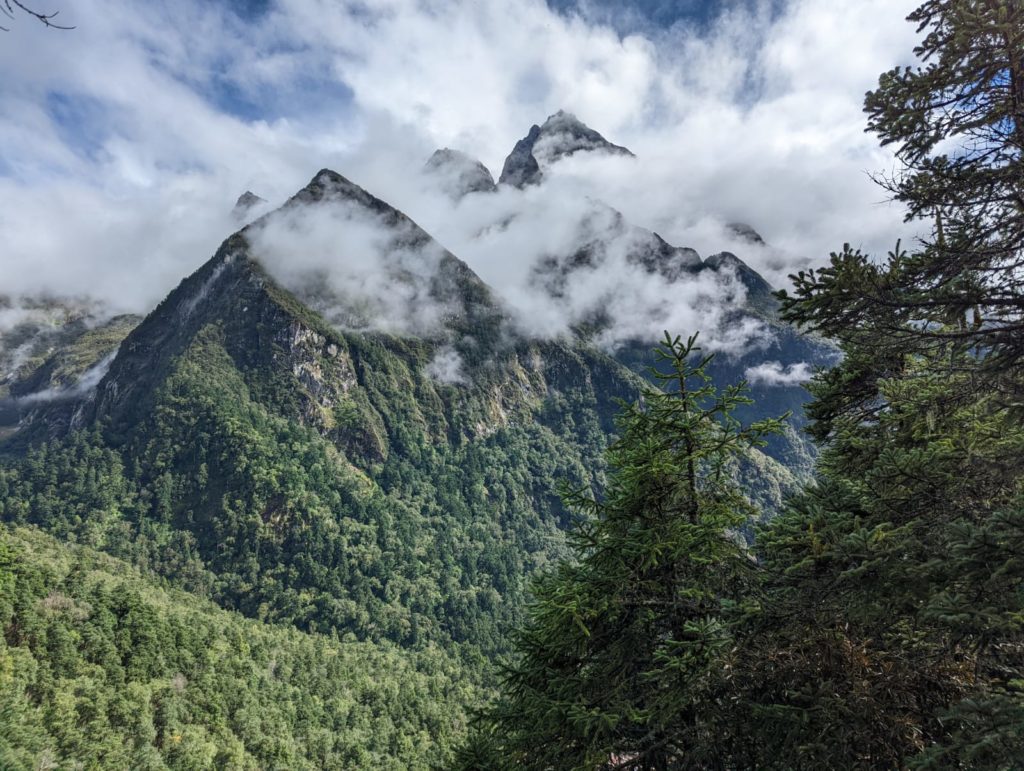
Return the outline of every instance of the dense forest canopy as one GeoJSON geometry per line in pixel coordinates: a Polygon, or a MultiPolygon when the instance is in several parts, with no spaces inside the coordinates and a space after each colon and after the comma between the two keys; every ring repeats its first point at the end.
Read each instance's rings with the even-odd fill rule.
{"type": "MultiPolygon", "coordinates": [[[[744,571],[727,551],[729,523],[686,479],[696,446],[706,455],[729,447],[725,440],[683,424],[668,428],[675,441],[659,442],[668,395],[653,394],[641,412],[632,411],[620,443],[611,449],[609,498],[602,505],[571,498],[590,515],[573,542],[573,558],[539,581],[498,701],[479,716],[476,731],[459,755],[465,768],[1012,768],[1024,754],[1024,524],[1021,328],[1024,229],[1024,5],[1012,0],[930,0],[910,15],[925,37],[915,52],[923,65],[886,73],[865,100],[870,129],[896,148],[903,168],[885,184],[915,217],[934,223],[930,238],[878,260],[845,246],[824,269],[795,275],[792,294],[781,292],[784,318],[839,341],[843,360],[813,380],[809,431],[821,448],[815,481],[789,499],[782,514],[760,530],[744,571]],[[651,480],[666,472],[678,490],[667,508],[651,480]],[[679,551],[677,532],[704,532],[679,551]],[[653,538],[645,524],[654,521],[669,529],[653,538]],[[635,602],[648,596],[688,598],[678,601],[635,602]],[[658,575],[653,596],[644,592],[649,575],[658,575]]],[[[711,500],[742,516],[742,506],[712,495],[711,500]]]]}

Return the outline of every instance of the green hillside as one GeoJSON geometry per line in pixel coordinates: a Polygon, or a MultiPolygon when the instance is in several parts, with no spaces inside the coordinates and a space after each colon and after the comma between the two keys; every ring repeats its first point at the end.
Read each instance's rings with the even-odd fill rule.
{"type": "MultiPolygon", "coordinates": [[[[406,681],[405,670],[429,662],[448,679],[442,700],[403,698],[401,727],[391,702],[372,713],[399,726],[369,733],[336,722],[344,747],[327,762],[323,742],[309,749],[302,720],[273,727],[290,758],[310,757],[313,767],[366,767],[361,758],[373,759],[373,767],[404,767],[444,756],[449,738],[463,735],[463,714],[495,680],[494,660],[509,651],[508,632],[521,617],[529,580],[567,552],[566,533],[575,518],[558,497],[560,484],[599,495],[604,483],[605,453],[621,401],[636,402],[645,386],[642,377],[584,341],[533,341],[511,334],[489,289],[453,255],[441,254],[424,301],[444,303],[443,323],[431,333],[399,336],[369,329],[340,331],[315,309],[333,298],[287,290],[253,254],[254,231],[248,228],[233,236],[124,338],[97,388],[80,399],[38,403],[4,447],[7,456],[0,468],[0,519],[38,527],[62,539],[116,556],[147,581],[174,587],[183,609],[190,595],[266,625],[266,635],[284,635],[282,627],[366,644],[345,650],[379,653],[366,669],[393,667],[385,681],[406,681]],[[454,716],[419,755],[408,748],[439,712],[454,716]],[[438,377],[433,364],[444,354],[458,356],[459,377],[438,377]]],[[[400,213],[331,172],[321,172],[282,212],[299,205],[361,207],[398,229],[403,242],[435,248],[431,239],[400,213]]],[[[797,484],[793,473],[754,449],[729,468],[753,498],[771,510],[797,484]]],[[[215,717],[195,715],[196,742],[221,752],[240,745],[227,734],[212,734],[226,710],[217,707],[215,717]]],[[[325,685],[313,676],[294,685],[296,697],[319,705],[325,685]]],[[[259,767],[293,768],[299,763],[244,745],[259,767]]],[[[32,650],[40,665],[61,669],[57,654],[44,645],[32,650]]],[[[71,686],[61,685],[45,696],[26,688],[45,709],[71,686]]],[[[59,352],[41,365],[56,372],[69,357],[59,352]]],[[[108,693],[115,700],[135,691],[113,682],[108,693]]],[[[83,749],[60,743],[66,757],[81,758],[83,749]]],[[[120,727],[130,735],[148,737],[150,729],[120,727]]],[[[221,629],[198,619],[204,635],[221,629]]],[[[36,730],[58,730],[42,716],[36,730]]],[[[79,584],[58,591],[76,598],[79,584]]],[[[46,749],[45,739],[25,747],[46,749]]]]}
{"type": "Polygon", "coordinates": [[[143,577],[137,569],[86,547],[64,544],[32,527],[0,527],[0,768],[15,770],[48,768],[221,769],[427,768],[449,757],[453,739],[466,727],[465,710],[479,695],[446,653],[430,645],[413,652],[387,644],[372,644],[301,632],[254,621],[143,577]]]}

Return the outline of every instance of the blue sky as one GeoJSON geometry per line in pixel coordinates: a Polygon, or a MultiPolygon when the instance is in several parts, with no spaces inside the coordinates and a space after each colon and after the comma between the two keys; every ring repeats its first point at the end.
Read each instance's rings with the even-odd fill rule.
{"type": "Polygon", "coordinates": [[[731,2],[639,0],[628,6],[609,0],[230,0],[214,3],[197,0],[68,0],[61,15],[77,29],[58,33],[22,19],[0,42],[0,101],[0,230],[6,237],[0,265],[6,291],[96,291],[132,310],[144,310],[208,255],[230,229],[230,203],[246,188],[279,203],[325,165],[335,168],[415,217],[446,226],[433,201],[418,195],[409,181],[435,147],[456,147],[480,159],[497,174],[508,151],[532,124],[563,108],[637,154],[636,165],[626,169],[574,168],[582,190],[594,190],[636,222],[706,252],[717,247],[715,223],[738,218],[753,223],[780,251],[757,267],[778,281],[790,268],[824,256],[846,240],[880,252],[900,235],[900,216],[869,181],[867,173],[891,167],[892,156],[863,131],[862,98],[883,70],[907,61],[916,36],[902,20],[914,3],[906,0],[739,0],[731,2]]]}
{"type": "MultiPolygon", "coordinates": [[[[751,7],[756,4],[755,0],[658,0],[633,0],[628,3],[615,0],[549,0],[549,6],[562,13],[580,13],[595,20],[611,24],[623,34],[664,29],[680,24],[706,28],[725,11],[751,7]]],[[[783,0],[776,0],[771,4],[774,11],[781,11],[784,6],[783,0]]]]}

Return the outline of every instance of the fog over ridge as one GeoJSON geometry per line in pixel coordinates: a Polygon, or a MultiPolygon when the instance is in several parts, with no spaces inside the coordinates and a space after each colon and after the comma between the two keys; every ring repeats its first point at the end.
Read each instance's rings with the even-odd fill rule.
{"type": "MultiPolygon", "coordinates": [[[[8,151],[0,165],[1,295],[92,296],[112,313],[148,311],[237,228],[230,202],[249,189],[278,206],[323,166],[333,167],[414,218],[489,282],[528,305],[529,271],[537,259],[571,245],[590,199],[602,202],[675,245],[693,247],[703,256],[732,250],[778,287],[791,270],[821,261],[844,240],[880,252],[904,232],[898,207],[886,206],[865,173],[889,166],[892,157],[864,132],[859,100],[881,72],[904,59],[913,31],[901,21],[909,3],[874,0],[838,5],[828,0],[792,0],[774,17],[752,7],[729,9],[710,25],[623,33],[587,13],[556,14],[538,0],[457,0],[429,12],[413,0],[388,0],[357,13],[347,5],[303,0],[272,1],[263,14],[242,18],[220,5],[188,0],[176,4],[85,0],[64,12],[79,28],[61,37],[27,25],[4,39],[1,136],[8,151]],[[482,161],[493,175],[529,125],[565,109],[637,157],[573,154],[546,169],[546,189],[443,202],[418,172],[435,148],[452,147],[482,161]],[[749,222],[772,246],[755,249],[722,226],[734,220],[749,222]],[[864,41],[857,50],[834,56],[849,38],[864,41]]],[[[587,276],[565,301],[567,315],[545,309],[524,314],[540,327],[556,328],[600,295],[599,277],[587,276]]],[[[640,279],[623,296],[647,296],[640,279]]],[[[709,284],[700,293],[725,292],[709,284]]],[[[685,314],[671,323],[693,324],[685,314]]]]}

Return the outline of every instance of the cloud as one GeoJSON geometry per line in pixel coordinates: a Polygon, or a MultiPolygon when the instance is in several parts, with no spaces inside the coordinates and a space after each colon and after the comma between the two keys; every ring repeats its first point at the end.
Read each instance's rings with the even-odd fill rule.
{"type": "Polygon", "coordinates": [[[768,361],[745,370],[744,377],[752,385],[785,386],[801,385],[809,381],[813,375],[811,367],[808,363],[802,362],[791,364],[785,367],[778,361],[768,361]]]}
{"type": "Polygon", "coordinates": [[[443,320],[458,310],[435,289],[445,251],[409,221],[392,222],[384,215],[350,200],[330,197],[320,202],[291,205],[255,223],[247,233],[253,254],[278,282],[302,298],[339,329],[368,330],[433,337],[444,334],[443,320]]]}
{"type": "Polygon", "coordinates": [[[0,388],[12,381],[25,363],[35,358],[47,356],[67,326],[91,328],[109,317],[109,309],[94,302],[71,302],[56,304],[42,297],[28,304],[16,299],[0,297],[0,388]]]}
{"type": "Polygon", "coordinates": [[[674,283],[635,260],[637,253],[649,246],[650,234],[629,226],[615,211],[588,196],[588,187],[554,176],[542,184],[521,190],[504,186],[496,193],[473,193],[462,198],[453,217],[449,206],[440,204],[426,214],[427,228],[455,253],[462,256],[505,302],[519,331],[535,337],[558,337],[585,323],[602,329],[597,342],[610,350],[630,339],[655,339],[665,330],[703,330],[708,346],[720,350],[737,351],[758,343],[767,332],[755,320],[737,321],[734,312],[744,304],[745,290],[732,273],[707,271],[684,275],[674,283]]]}
{"type": "MultiPolygon", "coordinates": [[[[590,199],[604,201],[635,223],[703,253],[733,250],[779,286],[795,268],[821,261],[844,240],[881,253],[904,231],[899,207],[887,206],[865,172],[888,168],[893,160],[863,128],[860,100],[881,71],[908,60],[914,28],[900,21],[914,3],[907,0],[793,0],[775,15],[759,4],[732,6],[711,23],[623,34],[587,16],[554,14],[542,0],[378,0],[372,4],[279,0],[258,16],[241,19],[220,3],[81,0],[61,13],[77,30],[58,34],[39,25],[22,25],[4,38],[0,170],[0,293],[91,295],[118,311],[144,312],[207,258],[232,229],[231,205],[248,188],[277,206],[324,166],[333,167],[417,220],[500,289],[525,293],[535,257],[572,242],[590,199]],[[554,166],[548,190],[451,205],[418,181],[417,171],[436,146],[463,149],[496,171],[516,140],[558,108],[569,109],[613,142],[631,148],[637,159],[574,156],[554,166]],[[749,221],[772,247],[737,244],[720,223],[749,221]],[[503,226],[517,205],[526,213],[503,226]]],[[[687,329],[707,317],[703,298],[729,290],[705,284],[683,291],[661,316],[687,329]]],[[[613,282],[590,275],[564,302],[574,319],[613,282]]],[[[620,303],[640,306],[649,295],[640,276],[624,285],[620,303]]],[[[532,296],[521,304],[540,327],[559,313],[532,296]]]]}
{"type": "Polygon", "coordinates": [[[463,360],[458,352],[450,346],[441,346],[436,352],[426,368],[428,376],[441,383],[452,385],[463,385],[469,382],[465,373],[463,360]]]}
{"type": "Polygon", "coordinates": [[[92,392],[98,385],[109,369],[117,353],[116,349],[107,355],[80,375],[74,383],[68,386],[59,388],[49,388],[14,398],[13,403],[19,406],[24,406],[48,402],[76,400],[92,392]]]}

